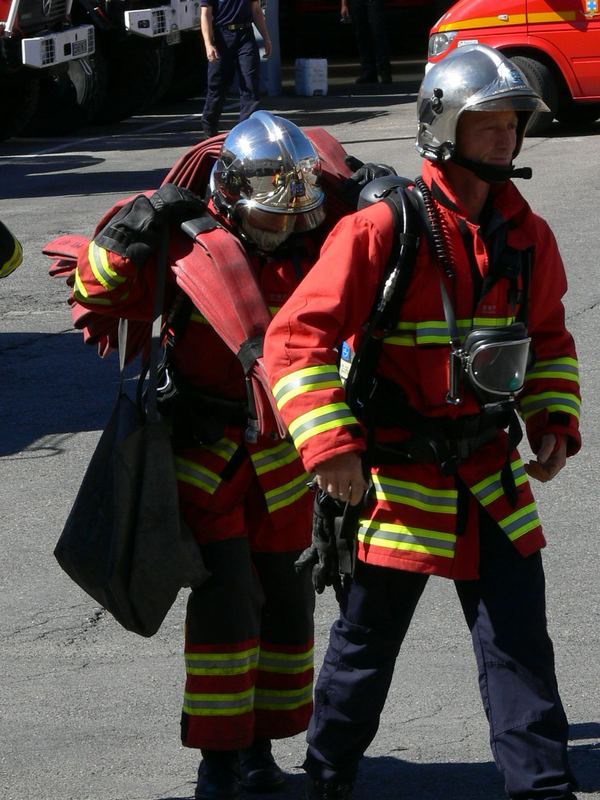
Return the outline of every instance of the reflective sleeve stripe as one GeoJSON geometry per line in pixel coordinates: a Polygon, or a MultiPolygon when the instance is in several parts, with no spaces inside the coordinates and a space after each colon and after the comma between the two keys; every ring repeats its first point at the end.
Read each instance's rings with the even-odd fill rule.
{"type": "Polygon", "coordinates": [[[212,495],[219,486],[221,479],[216,473],[202,466],[187,459],[175,456],[176,478],[181,482],[190,484],[212,495]]]}
{"type": "Polygon", "coordinates": [[[254,688],[237,693],[225,693],[217,694],[184,692],[183,710],[188,714],[194,716],[233,716],[252,712],[254,705],[254,688]]]}
{"type": "Polygon", "coordinates": [[[291,481],[283,485],[270,490],[265,493],[265,498],[269,512],[272,513],[294,502],[308,491],[309,474],[305,472],[291,481]]]}
{"type": "Polygon", "coordinates": [[[127,278],[120,275],[110,267],[107,250],[98,246],[93,240],[89,245],[88,250],[88,260],[95,278],[107,291],[112,291],[120,286],[127,278]]]}
{"type": "Polygon", "coordinates": [[[417,528],[409,528],[403,525],[391,523],[378,522],[371,520],[361,520],[358,532],[358,538],[365,545],[375,545],[393,550],[402,550],[425,553],[444,557],[453,558],[457,535],[448,533],[417,528]]]}
{"type": "MultiPolygon", "coordinates": [[[[480,503],[484,507],[489,505],[505,493],[501,481],[501,471],[498,471],[471,487],[471,491],[480,503]]],[[[521,485],[527,481],[527,475],[522,460],[518,458],[511,462],[511,468],[515,481],[516,486],[521,485]]]]}
{"type": "Polygon", "coordinates": [[[553,360],[549,360],[537,361],[527,372],[525,378],[525,382],[537,379],[558,379],[579,382],[579,369],[577,359],[566,357],[553,360]]]}
{"type": "Polygon", "coordinates": [[[341,380],[338,369],[333,365],[320,365],[301,369],[286,376],[278,381],[273,388],[273,394],[280,411],[289,400],[301,394],[315,390],[335,388],[342,388],[341,380]]]}
{"type": "Polygon", "coordinates": [[[270,690],[260,687],[256,687],[254,705],[255,709],[280,711],[287,710],[293,710],[312,702],[313,684],[312,686],[312,679],[309,683],[299,689],[289,690],[270,690]]]}
{"type": "Polygon", "coordinates": [[[258,668],[260,671],[287,674],[298,674],[313,668],[314,664],[314,649],[312,647],[305,651],[297,653],[284,653],[272,651],[261,650],[260,652],[258,668]]]}
{"type": "Polygon", "coordinates": [[[233,675],[242,674],[257,668],[258,662],[258,647],[241,652],[213,653],[185,653],[186,673],[192,675],[233,675]]]}
{"type": "Polygon", "coordinates": [[[359,425],[356,419],[352,414],[348,406],[344,403],[334,403],[315,409],[300,416],[289,424],[289,431],[297,447],[301,445],[308,439],[318,434],[337,427],[359,425]]]}
{"type": "Polygon", "coordinates": [[[535,502],[515,511],[515,512],[499,521],[499,525],[513,542],[531,530],[539,526],[540,522],[535,502]]]}
{"type": "Polygon", "coordinates": [[[77,268],[75,274],[73,293],[73,296],[76,301],[88,304],[104,305],[109,306],[113,304],[108,298],[102,297],[90,297],[81,279],[77,268]]]}
{"type": "Polygon", "coordinates": [[[389,478],[379,474],[372,477],[376,492],[376,499],[393,503],[398,503],[433,512],[454,514],[456,512],[457,490],[437,490],[415,483],[389,478]]]}
{"type": "Polygon", "coordinates": [[[291,443],[285,442],[275,447],[250,454],[257,475],[261,475],[268,472],[291,463],[299,458],[299,454],[291,443]]]}
{"type": "Polygon", "coordinates": [[[573,415],[579,420],[581,402],[577,396],[569,393],[551,392],[543,392],[525,397],[520,401],[520,407],[522,415],[525,420],[541,410],[545,410],[549,412],[561,412],[573,415]]]}

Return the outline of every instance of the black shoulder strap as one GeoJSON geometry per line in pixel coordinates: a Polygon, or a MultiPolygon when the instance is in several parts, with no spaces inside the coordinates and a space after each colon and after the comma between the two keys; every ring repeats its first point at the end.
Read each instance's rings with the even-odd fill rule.
{"type": "Polygon", "coordinates": [[[411,280],[419,241],[419,214],[406,188],[400,187],[383,198],[393,212],[395,234],[391,257],[386,268],[376,301],[364,328],[364,333],[351,365],[345,385],[347,402],[356,415],[364,419],[367,412],[368,401],[373,392],[377,367],[384,337],[394,329],[398,320],[401,305],[411,280]]]}

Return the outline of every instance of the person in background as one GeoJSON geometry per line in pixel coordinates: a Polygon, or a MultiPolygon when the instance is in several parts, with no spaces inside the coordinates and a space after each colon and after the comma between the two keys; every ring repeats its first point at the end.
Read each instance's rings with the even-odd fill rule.
{"type": "Polygon", "coordinates": [[[21,244],[6,226],[0,220],[0,278],[8,277],[22,262],[23,254],[21,244]]]}
{"type": "MultiPolygon", "coordinates": [[[[332,567],[328,581],[336,587],[341,615],[331,628],[329,644],[315,689],[315,705],[308,736],[306,800],[350,800],[361,757],[376,735],[400,648],[430,574],[452,579],[472,638],[494,759],[511,800],[574,800],[575,782],[567,759],[568,725],[557,684],[553,647],[547,628],[544,572],[540,552],[546,543],[528,477],[550,482],[579,449],[580,393],[575,345],[566,325],[562,299],[567,289],[565,270],[552,230],[530,207],[511,179],[531,177],[531,170],[514,168],[530,115],[546,107],[513,63],[488,46],[472,45],[455,50],[426,73],[417,100],[417,150],[424,160],[420,177],[396,194],[417,217],[411,230],[396,229],[391,195],[343,218],[327,238],[318,262],[271,323],[265,341],[265,362],[277,404],[305,464],[327,497],[356,510],[354,575],[341,586],[332,567]],[[414,254],[394,280],[392,255],[395,237],[414,254]],[[516,447],[522,434],[519,413],[535,458],[524,464],[516,447]],[[357,351],[345,384],[337,358],[351,348],[357,351]],[[367,324],[373,309],[387,316],[385,327],[367,324]],[[379,349],[364,349],[371,333],[379,349]]],[[[337,541],[325,527],[313,528],[314,574],[321,582],[337,541]]]]}
{"type": "Polygon", "coordinates": [[[200,0],[201,10],[201,30],[208,60],[206,97],[201,120],[202,131],[208,138],[218,134],[220,119],[228,90],[237,74],[239,85],[240,108],[239,121],[247,119],[259,106],[260,60],[259,51],[253,28],[253,23],[263,38],[265,59],[270,57],[271,43],[264,16],[259,0],[200,0]]]}
{"type": "Polygon", "coordinates": [[[341,0],[341,20],[353,22],[360,62],[360,74],[356,80],[357,84],[377,83],[379,77],[381,84],[390,84],[392,80],[389,40],[386,25],[385,0],[341,0]]]}

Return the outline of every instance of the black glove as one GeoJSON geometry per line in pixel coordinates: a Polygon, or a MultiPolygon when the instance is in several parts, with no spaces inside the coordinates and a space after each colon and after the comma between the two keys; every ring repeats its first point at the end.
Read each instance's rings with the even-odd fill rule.
{"type": "Polygon", "coordinates": [[[125,205],[112,217],[104,228],[95,236],[94,241],[98,246],[129,259],[138,266],[142,266],[158,247],[164,227],[169,224],[179,224],[184,221],[202,216],[205,212],[205,204],[199,197],[187,189],[178,187],[173,184],[166,184],[150,196],[140,195],[125,205]]]}
{"type": "Polygon", "coordinates": [[[297,572],[307,568],[312,568],[312,580],[315,590],[319,595],[323,592],[326,586],[332,586],[336,589],[340,588],[342,583],[340,574],[336,541],[336,520],[341,520],[345,506],[343,502],[334,499],[322,490],[318,490],[315,496],[313,511],[312,544],[304,550],[294,565],[297,572]]]}
{"type": "Polygon", "coordinates": [[[357,206],[359,196],[361,191],[368,183],[376,178],[384,177],[397,174],[393,167],[383,164],[377,164],[370,162],[364,163],[353,156],[348,156],[345,160],[346,164],[354,171],[352,175],[343,182],[341,190],[346,199],[353,207],[357,206]]]}

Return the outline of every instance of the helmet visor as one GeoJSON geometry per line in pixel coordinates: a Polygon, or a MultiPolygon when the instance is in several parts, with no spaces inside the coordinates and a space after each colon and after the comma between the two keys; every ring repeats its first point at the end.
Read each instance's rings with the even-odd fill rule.
{"type": "Polygon", "coordinates": [[[290,234],[309,231],[319,226],[325,218],[325,209],[323,204],[306,211],[293,211],[289,213],[279,212],[272,210],[266,210],[251,201],[243,202],[237,204],[236,213],[246,226],[250,226],[255,229],[269,232],[290,234]]]}

